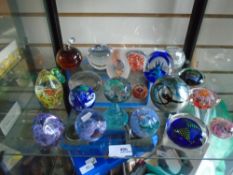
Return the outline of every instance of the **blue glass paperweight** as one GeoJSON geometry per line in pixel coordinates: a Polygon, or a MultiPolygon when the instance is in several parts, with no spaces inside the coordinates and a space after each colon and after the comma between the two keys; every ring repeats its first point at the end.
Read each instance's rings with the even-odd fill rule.
{"type": "Polygon", "coordinates": [[[121,107],[117,104],[126,101],[130,98],[131,94],[131,86],[129,82],[125,79],[120,77],[115,77],[117,78],[113,78],[106,81],[104,85],[104,94],[107,99],[114,104],[108,109],[104,113],[105,120],[107,121],[107,125],[109,129],[122,129],[128,122],[128,116],[127,112],[120,108],[121,107]]]}
{"type": "Polygon", "coordinates": [[[161,78],[156,81],[151,88],[150,95],[151,95],[151,99],[153,103],[156,107],[162,111],[167,112],[177,112],[184,108],[188,103],[189,97],[189,87],[183,80],[178,77],[172,76],[167,76],[162,78],[161,78]]]}
{"type": "Polygon", "coordinates": [[[208,140],[209,132],[207,128],[203,122],[199,119],[187,113],[180,113],[169,117],[166,124],[166,131],[169,138],[173,142],[177,145],[183,148],[186,148],[193,149],[202,147],[207,141],[208,140]]]}
{"type": "Polygon", "coordinates": [[[74,126],[75,124],[75,129],[80,139],[91,142],[96,141],[102,136],[106,129],[106,122],[103,117],[101,113],[92,109],[85,109],[77,116],[74,126]]]}
{"type": "Polygon", "coordinates": [[[77,86],[70,91],[69,97],[69,101],[72,107],[77,111],[79,111],[86,108],[91,108],[94,104],[96,97],[94,90],[90,87],[86,85],[80,85],[78,86],[77,86]]]}
{"type": "Polygon", "coordinates": [[[203,84],[205,81],[205,77],[199,70],[191,68],[186,68],[182,70],[179,73],[179,77],[183,80],[191,87],[199,86],[203,84]]]}
{"type": "Polygon", "coordinates": [[[130,126],[132,130],[133,134],[137,135],[139,137],[143,137],[141,138],[147,137],[151,137],[156,134],[157,131],[160,125],[160,121],[159,117],[155,111],[151,108],[147,107],[142,107],[133,111],[131,116],[130,119],[130,126]]]}
{"type": "Polygon", "coordinates": [[[172,65],[173,65],[172,59],[168,52],[164,51],[156,51],[151,53],[144,69],[144,74],[148,81],[153,82],[154,82],[159,78],[163,77],[171,73],[172,69],[172,65]]]}

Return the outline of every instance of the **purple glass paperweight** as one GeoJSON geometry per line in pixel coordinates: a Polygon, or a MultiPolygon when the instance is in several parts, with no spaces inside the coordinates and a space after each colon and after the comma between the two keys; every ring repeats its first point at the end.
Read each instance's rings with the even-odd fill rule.
{"type": "Polygon", "coordinates": [[[81,85],[77,86],[70,91],[69,97],[69,101],[72,107],[77,111],[81,111],[83,109],[87,108],[91,108],[94,104],[96,97],[94,90],[90,87],[86,85],[81,85]]]}
{"type": "Polygon", "coordinates": [[[85,109],[77,116],[74,126],[75,124],[75,128],[76,132],[80,138],[81,139],[90,142],[96,141],[102,136],[106,129],[106,122],[103,117],[101,113],[92,109],[85,109]]]}
{"type": "Polygon", "coordinates": [[[33,135],[35,142],[39,144],[41,147],[46,148],[50,148],[57,145],[60,138],[61,138],[65,128],[64,129],[64,125],[60,118],[52,114],[48,113],[39,113],[34,119],[32,129],[33,135]]]}
{"type": "Polygon", "coordinates": [[[230,121],[223,118],[215,118],[211,121],[210,125],[210,129],[212,134],[213,134],[217,137],[223,139],[232,138],[233,136],[233,122],[230,121]]]}

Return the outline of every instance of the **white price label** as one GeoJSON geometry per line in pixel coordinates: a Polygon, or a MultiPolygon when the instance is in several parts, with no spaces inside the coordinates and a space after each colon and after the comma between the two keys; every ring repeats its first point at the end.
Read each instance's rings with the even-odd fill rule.
{"type": "Polygon", "coordinates": [[[132,156],[132,148],[130,144],[125,144],[127,145],[109,145],[109,157],[121,157],[132,156]]]}
{"type": "Polygon", "coordinates": [[[91,114],[93,113],[89,112],[87,113],[83,116],[81,118],[82,121],[85,122],[90,119],[90,117],[93,115],[91,114]]]}
{"type": "Polygon", "coordinates": [[[79,168],[79,169],[82,175],[83,174],[84,174],[88,172],[93,169],[94,169],[94,165],[90,163],[89,164],[85,164],[85,165],[79,168]]]}
{"type": "Polygon", "coordinates": [[[87,164],[91,164],[90,163],[94,165],[96,162],[97,164],[97,161],[95,157],[92,157],[88,159],[84,162],[87,164]]]}

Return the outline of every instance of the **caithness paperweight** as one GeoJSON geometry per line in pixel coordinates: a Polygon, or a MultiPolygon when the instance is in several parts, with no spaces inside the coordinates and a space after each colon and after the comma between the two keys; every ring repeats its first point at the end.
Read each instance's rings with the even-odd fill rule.
{"type": "Polygon", "coordinates": [[[112,49],[106,45],[98,44],[88,50],[89,52],[89,54],[87,58],[90,65],[94,68],[98,70],[102,70],[106,69],[107,62],[108,62],[110,58],[111,60],[111,55],[112,49]]]}
{"type": "Polygon", "coordinates": [[[69,101],[72,107],[77,111],[81,111],[83,109],[87,108],[91,108],[94,104],[96,97],[94,90],[90,87],[86,85],[79,85],[72,89],[69,94],[69,101]]]}
{"type": "Polygon", "coordinates": [[[199,70],[191,68],[186,68],[182,70],[178,73],[178,74],[181,79],[183,80],[191,87],[201,86],[205,81],[205,77],[204,74],[202,74],[199,70]]]}
{"type": "Polygon", "coordinates": [[[39,73],[35,85],[35,93],[37,98],[45,108],[52,109],[56,107],[61,104],[63,97],[63,92],[62,85],[59,80],[48,71],[44,69],[39,73]]]}
{"type": "Polygon", "coordinates": [[[186,57],[184,53],[182,48],[172,47],[167,47],[166,49],[171,56],[173,60],[173,71],[177,71],[177,70],[181,69],[184,64],[186,60],[186,57]]]}
{"type": "Polygon", "coordinates": [[[148,81],[153,82],[154,82],[159,78],[163,77],[170,74],[171,73],[173,64],[171,56],[165,51],[155,51],[151,53],[144,68],[144,74],[148,81]]]}
{"type": "Polygon", "coordinates": [[[111,107],[104,112],[104,117],[107,122],[107,125],[109,129],[122,129],[128,122],[128,115],[126,111],[120,108],[121,107],[117,104],[119,103],[127,101],[130,98],[131,94],[131,86],[129,82],[125,79],[120,77],[115,77],[117,78],[113,78],[106,81],[104,85],[104,94],[107,99],[108,100],[113,103],[112,107],[111,107]]]}
{"type": "Polygon", "coordinates": [[[130,69],[133,71],[143,71],[144,66],[146,59],[146,55],[144,54],[145,53],[139,50],[130,50],[132,51],[128,51],[126,54],[127,59],[130,66],[130,69]]]}
{"type": "Polygon", "coordinates": [[[151,99],[153,103],[156,107],[162,111],[167,112],[177,112],[184,108],[188,103],[189,97],[189,88],[187,84],[181,79],[179,77],[171,76],[168,76],[161,78],[156,81],[151,88],[150,95],[151,95],[151,99]]]}
{"type": "Polygon", "coordinates": [[[40,113],[34,118],[32,127],[32,131],[35,142],[44,148],[50,148],[57,145],[64,131],[64,125],[60,118],[52,114],[48,113],[40,113]]]}
{"type": "Polygon", "coordinates": [[[71,45],[73,44],[75,40],[73,37],[69,39],[68,44],[65,44],[63,48],[59,50],[56,56],[56,61],[57,63],[62,69],[67,70],[77,69],[81,63],[82,59],[82,55],[80,51],[76,48],[71,45]]]}
{"type": "Polygon", "coordinates": [[[160,121],[159,117],[155,111],[151,108],[147,107],[142,107],[133,111],[130,118],[130,126],[132,130],[133,133],[139,137],[151,137],[156,134],[157,131],[160,125],[160,121]]]}
{"type": "Polygon", "coordinates": [[[106,122],[103,117],[101,113],[92,109],[85,109],[77,116],[74,126],[75,124],[75,128],[76,132],[80,138],[80,139],[91,142],[96,141],[102,136],[106,129],[106,122]]]}
{"type": "Polygon", "coordinates": [[[178,113],[180,114],[176,114],[169,117],[166,123],[166,132],[170,140],[177,145],[183,148],[193,149],[202,147],[207,141],[209,136],[209,132],[208,129],[202,121],[196,117],[193,116],[187,113],[178,113]]]}
{"type": "Polygon", "coordinates": [[[233,136],[233,123],[230,121],[223,118],[215,118],[211,121],[210,126],[210,130],[212,134],[219,138],[223,139],[232,138],[233,136]]]}

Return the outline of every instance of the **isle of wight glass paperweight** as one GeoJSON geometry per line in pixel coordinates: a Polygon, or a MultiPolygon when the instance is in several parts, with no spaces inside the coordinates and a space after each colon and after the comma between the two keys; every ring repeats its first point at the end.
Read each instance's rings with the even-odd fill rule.
{"type": "Polygon", "coordinates": [[[94,90],[90,87],[86,85],[80,85],[78,86],[77,86],[70,91],[69,98],[70,105],[77,111],[81,111],[81,110],[86,108],[90,108],[94,105],[96,97],[94,90]]]}
{"type": "Polygon", "coordinates": [[[199,70],[191,68],[186,68],[182,70],[178,73],[180,78],[186,82],[190,87],[194,87],[203,85],[203,84],[205,81],[205,77],[199,70]]]}
{"type": "Polygon", "coordinates": [[[102,85],[102,80],[100,76],[96,73],[91,71],[83,71],[81,72],[77,72],[72,75],[68,83],[69,87],[70,90],[74,89],[77,86],[82,85],[86,85],[93,88],[94,91],[98,91],[99,89],[102,85]]]}
{"type": "Polygon", "coordinates": [[[196,117],[193,116],[187,113],[179,113],[169,117],[166,124],[166,132],[170,140],[177,145],[183,148],[192,149],[194,149],[202,147],[207,141],[209,136],[209,132],[208,129],[202,121],[196,117]]]}
{"type": "Polygon", "coordinates": [[[106,66],[109,59],[111,59],[111,55],[112,49],[107,46],[107,45],[98,44],[88,50],[89,52],[89,54],[87,58],[90,65],[94,68],[98,70],[102,70],[106,69],[106,66]]]}
{"type": "Polygon", "coordinates": [[[127,101],[130,98],[131,94],[131,86],[129,82],[125,79],[120,77],[115,77],[117,78],[113,78],[106,81],[104,85],[104,94],[107,99],[114,104],[112,106],[104,112],[104,116],[106,121],[107,121],[107,125],[109,129],[122,129],[128,122],[128,115],[126,111],[120,108],[121,107],[117,104],[119,103],[127,101]]]}
{"type": "Polygon", "coordinates": [[[75,42],[75,39],[73,37],[68,40],[68,44],[65,44],[63,48],[59,50],[56,56],[56,60],[57,64],[63,69],[66,70],[70,70],[77,69],[78,67],[81,63],[82,59],[82,55],[80,51],[76,48],[71,45],[75,42]]]}
{"type": "Polygon", "coordinates": [[[134,85],[133,88],[132,93],[135,98],[141,99],[145,99],[147,97],[148,93],[148,88],[143,84],[139,84],[141,83],[134,85]]]}
{"type": "Polygon", "coordinates": [[[35,93],[37,98],[45,108],[52,109],[56,107],[61,104],[63,97],[63,92],[62,85],[59,80],[48,71],[44,69],[39,73],[35,85],[35,93]]]}
{"type": "Polygon", "coordinates": [[[230,121],[223,118],[215,118],[211,121],[210,126],[210,130],[212,134],[219,138],[223,139],[232,138],[233,136],[233,123],[230,121]]]}
{"type": "Polygon", "coordinates": [[[130,69],[133,71],[143,71],[144,66],[146,59],[146,55],[144,54],[145,53],[139,50],[132,50],[128,52],[127,51],[126,56],[128,60],[129,66],[130,64],[130,69]]]}
{"type": "Polygon", "coordinates": [[[131,116],[130,119],[130,126],[132,130],[133,134],[137,135],[139,137],[143,137],[141,138],[147,137],[151,137],[156,134],[157,130],[158,130],[160,125],[160,121],[159,117],[155,111],[151,108],[147,107],[141,107],[143,108],[139,108],[133,111],[131,116]]]}
{"type": "Polygon", "coordinates": [[[159,78],[163,77],[170,74],[172,70],[173,62],[171,56],[167,53],[169,52],[163,51],[156,51],[151,53],[144,68],[144,74],[148,81],[152,82],[153,83],[159,78]]]}
{"type": "Polygon", "coordinates": [[[77,116],[74,126],[75,124],[75,130],[78,135],[80,138],[81,139],[89,142],[93,142],[96,141],[102,136],[106,129],[106,122],[103,117],[101,113],[92,109],[85,109],[77,116]]]}
{"type": "Polygon", "coordinates": [[[167,76],[162,78],[161,78],[156,81],[151,88],[151,93],[150,91],[151,99],[152,101],[155,106],[162,111],[167,112],[178,112],[182,110],[188,103],[189,99],[189,87],[183,80],[178,77],[172,76],[167,76]]]}
{"type": "Polygon", "coordinates": [[[35,142],[41,146],[42,148],[46,148],[48,149],[52,147],[57,145],[63,134],[65,127],[64,129],[64,125],[60,118],[52,114],[48,113],[40,113],[34,118],[32,127],[32,131],[35,142]]]}
{"type": "Polygon", "coordinates": [[[181,69],[184,64],[186,60],[186,57],[184,53],[182,48],[172,47],[167,47],[166,49],[171,56],[173,60],[173,71],[175,71],[176,73],[176,71],[181,69]]]}
{"type": "Polygon", "coordinates": [[[66,80],[64,75],[62,73],[58,68],[52,68],[50,71],[52,75],[54,75],[61,83],[65,83],[66,80]]]}

